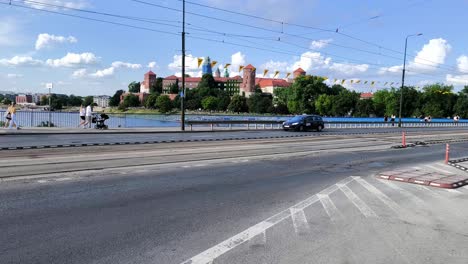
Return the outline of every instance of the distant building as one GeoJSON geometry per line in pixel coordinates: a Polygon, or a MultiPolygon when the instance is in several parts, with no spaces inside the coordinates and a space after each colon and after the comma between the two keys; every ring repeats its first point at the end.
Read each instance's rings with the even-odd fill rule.
{"type": "Polygon", "coordinates": [[[293,73],[294,79],[295,79],[300,76],[304,76],[306,75],[306,71],[305,71],[301,68],[296,69],[293,73]]]}
{"type": "Polygon", "coordinates": [[[105,108],[109,107],[109,102],[111,98],[111,97],[106,95],[103,95],[99,96],[94,96],[93,98],[93,102],[97,104],[97,106],[102,107],[100,108],[105,108]]]}
{"type": "Polygon", "coordinates": [[[143,104],[148,96],[151,94],[147,93],[130,93],[126,92],[128,93],[123,93],[120,97],[120,103],[122,103],[125,97],[131,94],[132,94],[138,97],[141,104],[143,104]]]}
{"type": "Polygon", "coordinates": [[[256,68],[250,64],[244,68],[243,73],[243,78],[242,83],[240,87],[240,93],[245,95],[246,97],[250,97],[251,94],[255,93],[256,72],[256,68]]]}
{"type": "Polygon", "coordinates": [[[365,93],[361,93],[360,98],[361,99],[373,99],[374,94],[369,92],[365,93]]]}
{"type": "Polygon", "coordinates": [[[221,77],[221,72],[219,68],[217,68],[215,74],[215,76],[213,77],[217,78],[221,77]]]}
{"type": "Polygon", "coordinates": [[[212,70],[211,61],[210,57],[206,57],[203,62],[202,67],[202,72],[203,76],[205,74],[211,74],[211,75],[213,74],[212,70]]]}
{"type": "Polygon", "coordinates": [[[281,88],[288,87],[292,84],[286,80],[282,79],[264,78],[257,78],[256,81],[256,85],[258,85],[262,91],[264,93],[268,93],[273,95],[276,88],[281,88]]]}
{"type": "Polygon", "coordinates": [[[44,96],[48,96],[44,94],[36,94],[38,93],[32,95],[32,99],[33,103],[37,104],[35,105],[40,105],[41,101],[41,98],[44,96]]]}
{"type": "Polygon", "coordinates": [[[33,102],[33,98],[31,94],[19,94],[21,95],[17,95],[15,99],[16,103],[20,105],[27,104],[32,104],[33,102]]]}
{"type": "Polygon", "coordinates": [[[151,87],[156,83],[157,76],[154,72],[150,71],[144,75],[144,79],[143,82],[140,83],[140,93],[148,93],[149,95],[151,87]]]}

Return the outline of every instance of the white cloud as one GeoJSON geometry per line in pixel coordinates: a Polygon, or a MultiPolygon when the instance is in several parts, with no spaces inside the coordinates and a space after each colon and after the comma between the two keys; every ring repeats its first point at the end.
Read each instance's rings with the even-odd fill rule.
{"type": "Polygon", "coordinates": [[[16,19],[7,17],[0,17],[1,22],[3,23],[0,23],[0,46],[8,46],[6,47],[15,46],[19,44],[20,42],[19,38],[17,34],[22,31],[18,28],[18,22],[16,19]]]}
{"type": "Polygon", "coordinates": [[[96,71],[96,72],[89,75],[91,77],[97,78],[101,78],[113,76],[115,72],[115,68],[114,67],[110,67],[105,69],[96,71]]]}
{"type": "Polygon", "coordinates": [[[301,55],[301,56],[299,60],[293,63],[294,64],[287,69],[292,72],[293,71],[301,67],[304,71],[309,72],[312,70],[325,69],[329,67],[331,63],[331,58],[322,56],[321,53],[317,52],[306,52],[301,55]]]}
{"type": "MultiPolygon", "coordinates": [[[[188,54],[185,59],[186,67],[186,71],[194,71],[198,70],[198,58],[193,56],[190,54],[188,54]]],[[[169,69],[173,71],[181,71],[182,65],[182,55],[174,55],[173,58],[173,62],[171,62],[168,66],[169,69]]]]}
{"type": "MultiPolygon", "coordinates": [[[[186,71],[185,74],[189,75],[191,77],[202,77],[202,71],[186,71]]],[[[176,72],[174,75],[178,77],[181,77],[182,75],[182,73],[180,72],[176,72]]]]}
{"type": "Polygon", "coordinates": [[[288,62],[276,61],[271,60],[261,65],[261,69],[266,69],[276,71],[276,70],[281,71],[286,71],[289,65],[289,63],[288,62]]]}
{"type": "Polygon", "coordinates": [[[147,66],[148,68],[155,69],[159,68],[159,67],[155,61],[151,61],[153,62],[149,62],[147,66]]]}
{"type": "Polygon", "coordinates": [[[112,65],[113,68],[120,68],[137,69],[141,69],[142,67],[142,65],[140,64],[134,64],[126,62],[116,61],[117,62],[113,62],[112,65]]]}
{"type": "Polygon", "coordinates": [[[43,62],[39,60],[34,59],[30,56],[15,56],[10,59],[0,59],[0,65],[5,66],[14,66],[12,67],[21,66],[38,66],[43,65],[43,62]]]}
{"type": "Polygon", "coordinates": [[[321,49],[329,45],[333,40],[331,39],[321,39],[323,40],[312,41],[310,45],[310,49],[321,49]]]}
{"type": "Polygon", "coordinates": [[[88,53],[75,54],[77,53],[68,53],[67,55],[60,59],[48,59],[46,62],[47,65],[53,67],[74,67],[86,65],[96,64],[99,60],[98,56],[97,58],[93,53],[86,52],[88,53]]]}
{"type": "Polygon", "coordinates": [[[356,64],[338,63],[333,63],[329,68],[329,69],[342,75],[353,75],[366,72],[369,68],[369,65],[365,64],[356,64]]]}
{"type": "Polygon", "coordinates": [[[7,73],[7,78],[14,79],[24,77],[22,76],[24,75],[20,74],[9,73],[8,75],[7,73]]]}
{"type": "Polygon", "coordinates": [[[23,4],[25,4],[37,9],[45,9],[54,10],[65,9],[61,7],[70,8],[75,8],[79,9],[84,8],[89,6],[89,5],[88,1],[82,0],[70,0],[66,1],[62,0],[37,0],[33,1],[27,1],[23,4]]]}
{"type": "Polygon", "coordinates": [[[451,84],[456,85],[468,85],[468,74],[464,75],[457,75],[447,74],[446,77],[446,81],[451,84]]]}
{"type": "MultiPolygon", "coordinates": [[[[452,47],[445,39],[439,38],[437,39],[432,39],[426,44],[422,48],[417,54],[416,56],[407,66],[408,71],[414,73],[423,72],[428,73],[436,71],[438,66],[444,64],[446,58],[452,47]]],[[[379,70],[379,74],[394,73],[400,74],[404,66],[400,65],[390,67],[383,67],[379,70]]]]}
{"type": "Polygon", "coordinates": [[[468,56],[464,55],[461,55],[457,60],[457,62],[458,70],[463,73],[468,73],[468,56]]]}
{"type": "Polygon", "coordinates": [[[84,69],[79,69],[73,72],[72,77],[72,78],[79,79],[77,78],[82,78],[87,76],[87,69],[82,68],[84,69]]]}
{"type": "Polygon", "coordinates": [[[237,52],[231,56],[231,65],[234,67],[238,67],[242,65],[245,66],[246,62],[246,58],[245,60],[246,55],[241,53],[242,52],[237,52]]]}
{"type": "Polygon", "coordinates": [[[54,44],[57,43],[61,44],[64,43],[75,43],[78,41],[75,37],[71,36],[66,37],[62,36],[51,35],[46,33],[43,33],[38,35],[35,45],[35,49],[38,50],[50,47],[54,44]]]}

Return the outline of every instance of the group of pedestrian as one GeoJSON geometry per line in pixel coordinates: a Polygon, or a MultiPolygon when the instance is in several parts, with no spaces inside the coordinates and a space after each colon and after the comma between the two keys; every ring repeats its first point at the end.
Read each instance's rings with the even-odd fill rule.
{"type": "Polygon", "coordinates": [[[430,123],[432,121],[432,117],[429,115],[430,116],[426,116],[424,119],[425,124],[426,123],[430,123]]]}
{"type": "Polygon", "coordinates": [[[19,126],[16,120],[16,103],[14,102],[12,102],[5,113],[5,121],[4,128],[8,128],[11,129],[14,127],[19,130],[19,126]]]}
{"type": "Polygon", "coordinates": [[[457,127],[460,119],[459,115],[455,115],[453,118],[454,123],[457,127]]]}
{"type": "MultiPolygon", "coordinates": [[[[390,120],[390,121],[392,124],[392,126],[394,126],[396,117],[395,115],[391,115],[390,120]]],[[[390,118],[386,115],[384,117],[384,121],[385,123],[389,121],[388,119],[390,118]]]]}
{"type": "Polygon", "coordinates": [[[89,128],[91,128],[92,124],[92,109],[91,105],[89,105],[85,107],[82,104],[80,107],[80,123],[78,127],[83,127],[84,129],[89,128]]]}

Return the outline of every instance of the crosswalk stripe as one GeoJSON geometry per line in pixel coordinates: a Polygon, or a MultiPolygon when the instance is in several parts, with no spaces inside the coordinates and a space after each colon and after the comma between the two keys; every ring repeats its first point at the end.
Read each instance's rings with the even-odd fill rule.
{"type": "Polygon", "coordinates": [[[376,213],[362,200],[347,186],[341,184],[337,185],[339,188],[346,196],[359,210],[364,216],[369,217],[377,217],[376,213]]]}
{"type": "Polygon", "coordinates": [[[394,183],[391,182],[387,180],[381,180],[380,182],[384,183],[384,184],[393,189],[397,191],[401,194],[407,197],[413,201],[414,203],[421,204],[421,205],[424,204],[424,201],[420,198],[412,193],[404,189],[403,189],[394,183]]]}
{"type": "Polygon", "coordinates": [[[301,234],[308,233],[310,229],[308,222],[305,215],[304,211],[300,209],[295,209],[293,206],[291,209],[290,207],[291,216],[294,228],[297,234],[301,234]]]}
{"type": "Polygon", "coordinates": [[[435,166],[429,165],[425,165],[425,167],[435,170],[439,172],[441,172],[449,174],[454,174],[453,172],[440,168],[439,168],[435,166]]]}
{"type": "Polygon", "coordinates": [[[400,209],[400,207],[392,200],[386,195],[374,186],[369,183],[360,177],[354,177],[352,178],[373,194],[380,200],[390,208],[397,213],[400,209]]]}
{"type": "Polygon", "coordinates": [[[328,216],[329,216],[332,221],[336,221],[340,219],[341,218],[341,214],[339,212],[337,208],[333,202],[328,195],[324,194],[317,194],[317,196],[319,199],[328,216]]]}

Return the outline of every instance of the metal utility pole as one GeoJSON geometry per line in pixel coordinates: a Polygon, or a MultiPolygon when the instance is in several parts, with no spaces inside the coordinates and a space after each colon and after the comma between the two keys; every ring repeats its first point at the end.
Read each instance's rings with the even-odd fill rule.
{"type": "Polygon", "coordinates": [[[420,36],[423,34],[421,33],[418,34],[408,35],[405,40],[404,62],[403,66],[402,77],[402,85],[400,91],[400,99],[399,114],[399,118],[398,127],[402,127],[402,113],[403,95],[404,82],[405,80],[406,62],[407,48],[408,38],[414,36],[420,36]]]}
{"type": "Polygon", "coordinates": [[[51,83],[47,83],[46,86],[48,88],[49,92],[48,100],[49,108],[49,119],[48,126],[50,129],[51,125],[52,118],[51,113],[51,89],[53,88],[53,84],[51,83]]]}
{"type": "Polygon", "coordinates": [[[182,87],[180,95],[181,103],[181,130],[184,131],[185,129],[185,106],[184,102],[186,94],[185,87],[185,36],[185,0],[183,0],[183,9],[182,30],[182,87]]]}

